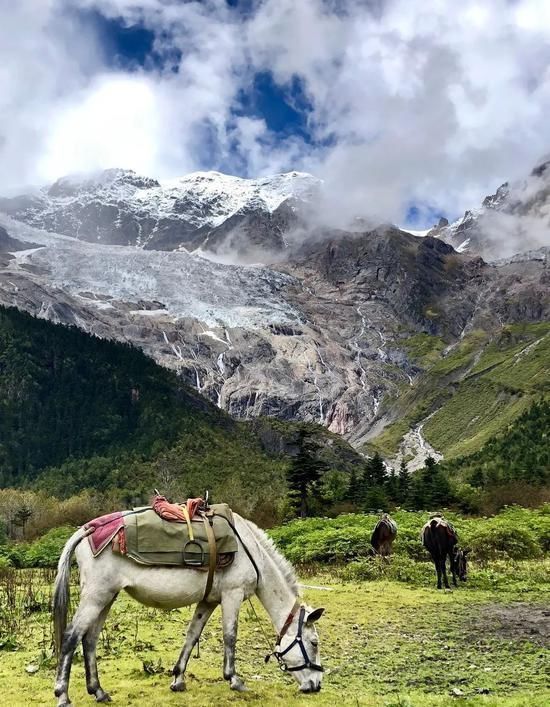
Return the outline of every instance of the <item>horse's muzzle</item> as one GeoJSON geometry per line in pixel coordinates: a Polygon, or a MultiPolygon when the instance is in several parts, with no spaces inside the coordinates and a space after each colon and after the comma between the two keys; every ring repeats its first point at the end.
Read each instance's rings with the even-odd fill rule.
{"type": "Polygon", "coordinates": [[[301,693],[307,694],[316,693],[321,690],[321,681],[316,684],[311,680],[309,680],[299,688],[301,693]]]}

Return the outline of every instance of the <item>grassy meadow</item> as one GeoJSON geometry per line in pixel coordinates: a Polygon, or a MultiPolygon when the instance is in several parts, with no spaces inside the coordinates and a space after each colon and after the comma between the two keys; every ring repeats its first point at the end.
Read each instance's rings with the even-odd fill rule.
{"type": "MultiPolygon", "coordinates": [[[[325,606],[327,611],[319,623],[322,657],[327,672],[319,695],[301,696],[292,678],[280,672],[274,662],[263,664],[268,647],[248,605],[242,608],[237,665],[250,690],[245,694],[231,693],[221,676],[222,642],[219,610],[214,614],[201,639],[200,657],[190,659],[186,694],[169,692],[170,671],[180,649],[192,608],[164,612],[145,608],[123,595],[116,602],[99,643],[99,667],[103,684],[117,705],[179,705],[244,704],[283,705],[330,704],[417,707],[455,704],[514,707],[550,704],[550,632],[550,561],[547,555],[549,510],[530,511],[513,508],[493,519],[453,518],[468,543],[480,535],[478,546],[473,543],[469,581],[450,593],[436,591],[434,570],[419,548],[416,527],[422,519],[422,513],[396,513],[400,528],[393,558],[388,563],[368,555],[365,537],[374,524],[374,516],[350,515],[331,520],[315,519],[296,521],[271,532],[290,559],[306,558],[299,571],[305,600],[315,606],[325,606]],[[333,557],[325,556],[328,548],[333,547],[333,557]],[[521,521],[517,534],[511,531],[521,521]]],[[[16,570],[7,566],[0,571],[0,682],[6,705],[53,705],[54,662],[51,650],[51,629],[48,608],[54,572],[50,569],[16,570]]],[[[85,690],[83,664],[80,654],[74,664],[71,694],[74,706],[94,703],[85,690]]],[[[268,636],[274,635],[267,617],[258,601],[253,601],[268,636]]]]}

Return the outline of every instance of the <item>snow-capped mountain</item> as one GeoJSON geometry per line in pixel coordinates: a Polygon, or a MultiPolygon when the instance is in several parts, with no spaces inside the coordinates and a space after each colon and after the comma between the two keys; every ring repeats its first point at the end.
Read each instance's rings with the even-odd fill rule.
{"type": "Polygon", "coordinates": [[[276,252],[284,247],[283,233],[295,217],[297,206],[311,202],[319,188],[321,182],[309,174],[293,172],[257,179],[245,179],[214,172],[196,172],[180,178],[162,181],[140,176],[131,170],[110,169],[90,177],[65,177],[35,193],[8,199],[0,199],[0,210],[33,226],[86,241],[108,245],[124,245],[157,250],[196,249],[245,255],[249,251],[259,247],[276,252]]]}
{"type": "MultiPolygon", "coordinates": [[[[465,220],[462,229],[442,223],[433,235],[412,235],[390,226],[350,232],[318,228],[307,231],[307,211],[320,195],[321,182],[310,175],[293,172],[251,181],[216,173],[197,173],[163,183],[122,170],[109,170],[91,178],[64,178],[32,195],[0,200],[0,277],[0,302],[57,322],[74,325],[99,336],[132,342],[167,367],[174,368],[194,387],[237,418],[265,415],[320,422],[359,446],[379,423],[384,400],[396,398],[412,387],[419,370],[406,346],[407,338],[419,333],[436,335],[452,346],[475,328],[493,332],[509,322],[539,321],[550,316],[549,275],[545,249],[491,266],[468,249],[466,241],[484,220],[478,211],[465,220]],[[289,236],[299,228],[305,237],[289,243],[289,236]],[[443,238],[455,239],[459,254],[443,238]]],[[[544,192],[546,169],[531,176],[532,199],[511,199],[512,189],[502,187],[480,210],[508,215],[512,207],[542,216],[549,192],[544,192]]]]}
{"type": "Polygon", "coordinates": [[[507,258],[519,253],[550,245],[550,159],[545,159],[536,167],[526,179],[511,184],[505,183],[498,188],[495,194],[487,196],[479,208],[466,211],[462,218],[450,224],[444,218],[427,233],[447,241],[459,252],[468,252],[480,254],[487,260],[507,258]]]}

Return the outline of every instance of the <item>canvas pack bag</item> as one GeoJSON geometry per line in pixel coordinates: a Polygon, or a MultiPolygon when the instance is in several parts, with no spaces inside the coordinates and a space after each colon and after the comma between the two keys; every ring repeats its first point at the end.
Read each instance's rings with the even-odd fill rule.
{"type": "MultiPolygon", "coordinates": [[[[202,515],[196,515],[191,521],[191,539],[188,523],[164,520],[150,507],[138,508],[124,517],[125,546],[124,553],[136,562],[147,565],[162,565],[200,567],[208,567],[210,559],[207,531],[202,515]]],[[[216,549],[218,556],[235,553],[238,549],[237,540],[231,526],[233,522],[233,515],[228,505],[223,503],[210,505],[207,515],[207,520],[211,525],[216,541],[216,549]]]]}

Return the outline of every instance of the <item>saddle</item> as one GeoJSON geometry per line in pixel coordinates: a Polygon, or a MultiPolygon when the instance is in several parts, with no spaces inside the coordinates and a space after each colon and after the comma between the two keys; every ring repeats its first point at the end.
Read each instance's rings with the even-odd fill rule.
{"type": "Polygon", "coordinates": [[[110,544],[114,552],[124,555],[138,563],[144,565],[188,567],[208,572],[205,599],[209,594],[213,580],[214,572],[231,564],[238,549],[237,540],[233,531],[233,514],[228,505],[223,503],[209,506],[203,499],[189,499],[183,504],[170,503],[163,496],[156,496],[151,506],[137,507],[130,511],[119,512],[100,517],[86,524],[85,529],[89,531],[88,538],[93,555],[97,556],[110,544]]]}

